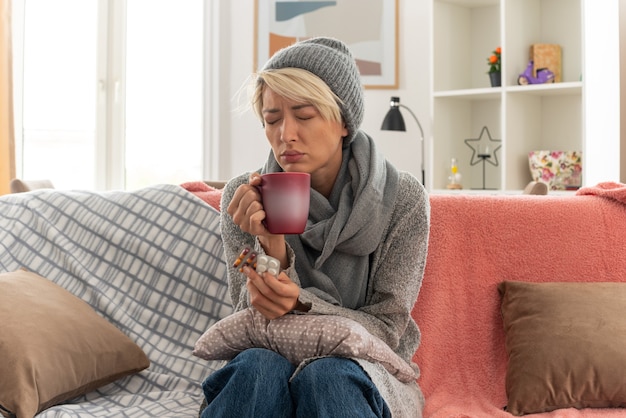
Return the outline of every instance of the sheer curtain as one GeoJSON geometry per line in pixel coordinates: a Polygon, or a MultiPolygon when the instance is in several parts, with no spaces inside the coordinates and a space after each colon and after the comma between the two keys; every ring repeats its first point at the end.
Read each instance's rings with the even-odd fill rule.
{"type": "Polygon", "coordinates": [[[15,175],[14,141],[13,120],[12,89],[12,75],[11,30],[11,0],[0,0],[0,113],[0,195],[5,194],[9,192],[9,182],[15,175]]]}

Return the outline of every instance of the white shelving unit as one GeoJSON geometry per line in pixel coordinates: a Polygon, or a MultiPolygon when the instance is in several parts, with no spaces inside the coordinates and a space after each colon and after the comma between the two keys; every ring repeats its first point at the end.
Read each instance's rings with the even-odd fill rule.
{"type": "Polygon", "coordinates": [[[528,163],[528,152],[535,150],[579,150],[583,152],[583,185],[595,183],[596,179],[619,180],[619,70],[618,35],[615,33],[615,52],[607,41],[613,24],[618,28],[617,1],[565,0],[433,0],[432,67],[433,74],[432,109],[433,136],[429,145],[430,189],[446,189],[452,156],[457,159],[465,190],[483,187],[483,163],[471,166],[472,149],[465,144],[464,139],[478,138],[483,126],[487,126],[492,138],[501,140],[501,147],[496,153],[498,165],[485,164],[485,188],[504,191],[521,190],[531,179],[528,163]],[[521,86],[517,82],[518,75],[523,72],[529,62],[529,47],[535,43],[560,44],[562,51],[562,82],[521,86]],[[490,87],[487,58],[498,45],[502,48],[502,87],[490,87]],[[605,48],[602,67],[614,65],[616,69],[603,72],[597,64],[584,63],[591,47],[595,57],[601,56],[597,48],[605,48]],[[592,18],[605,22],[606,27],[585,31],[586,22],[592,18]],[[587,95],[587,77],[592,77],[596,94],[587,95]],[[600,113],[597,108],[616,106],[617,113],[600,113]],[[593,143],[590,134],[599,131],[608,137],[593,137],[593,143]],[[597,146],[604,147],[603,152],[598,152],[597,146]]]}

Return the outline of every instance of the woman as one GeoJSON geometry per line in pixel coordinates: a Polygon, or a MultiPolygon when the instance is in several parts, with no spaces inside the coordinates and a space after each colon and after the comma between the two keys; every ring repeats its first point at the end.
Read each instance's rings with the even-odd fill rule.
{"type": "MultiPolygon", "coordinates": [[[[373,140],[359,129],[363,116],[363,89],[354,59],[345,44],[333,38],[313,38],[285,48],[273,55],[256,77],[252,105],[263,125],[272,151],[259,173],[286,171],[308,172],[311,176],[311,204],[306,230],[301,235],[271,235],[263,225],[264,212],[257,186],[261,181],[258,173],[243,174],[227,182],[222,199],[222,233],[227,261],[235,260],[244,246],[279,259],[283,272],[276,277],[247,268],[242,272],[231,266],[228,273],[231,299],[236,311],[252,306],[270,320],[294,312],[306,315],[337,315],[357,321],[372,334],[380,338],[408,364],[419,344],[420,333],[410,314],[420,288],[426,256],[429,225],[429,203],[424,187],[411,175],[397,170],[376,151],[373,140]]],[[[290,364],[283,356],[265,349],[253,348],[244,351],[204,381],[203,387],[208,405],[202,413],[203,417],[413,417],[421,417],[423,398],[416,382],[404,383],[397,380],[379,364],[359,359],[328,357],[308,359],[299,365],[290,364]]]]}

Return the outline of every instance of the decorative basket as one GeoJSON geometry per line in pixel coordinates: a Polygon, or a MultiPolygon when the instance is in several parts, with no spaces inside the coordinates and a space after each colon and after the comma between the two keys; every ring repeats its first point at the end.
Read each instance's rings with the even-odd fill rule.
{"type": "Polygon", "coordinates": [[[540,181],[546,183],[551,190],[575,190],[581,187],[582,183],[582,151],[561,151],[539,150],[529,152],[529,165],[531,176],[534,181],[540,181]]]}

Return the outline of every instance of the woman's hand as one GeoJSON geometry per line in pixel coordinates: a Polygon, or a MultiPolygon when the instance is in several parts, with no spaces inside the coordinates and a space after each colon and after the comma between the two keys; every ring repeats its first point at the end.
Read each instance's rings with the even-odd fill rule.
{"type": "Polygon", "coordinates": [[[299,286],[292,281],[283,271],[276,277],[266,272],[259,274],[253,269],[249,267],[245,267],[243,272],[248,277],[247,286],[250,299],[250,304],[269,320],[276,319],[301,306],[298,300],[300,291],[299,286]]]}
{"type": "Polygon", "coordinates": [[[248,184],[240,185],[235,192],[227,208],[227,212],[232,218],[234,223],[239,226],[242,231],[257,236],[266,253],[267,254],[278,259],[281,264],[281,268],[287,268],[288,264],[284,235],[275,235],[270,233],[266,228],[264,222],[266,215],[263,207],[261,194],[258,188],[261,184],[261,177],[259,173],[251,173],[248,184]]]}
{"type": "Polygon", "coordinates": [[[263,222],[266,216],[262,203],[262,199],[258,187],[261,183],[261,176],[257,173],[253,173],[250,177],[249,183],[240,185],[235,192],[227,208],[227,213],[232,216],[233,222],[239,226],[243,231],[256,236],[269,234],[263,222]]]}

